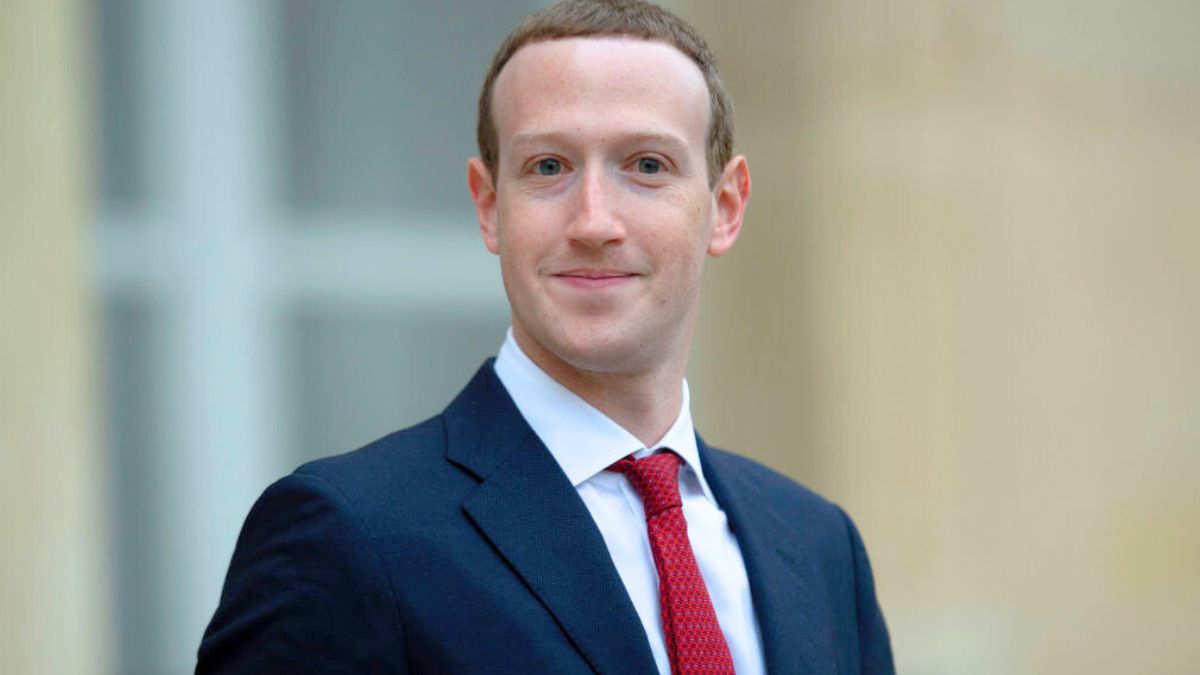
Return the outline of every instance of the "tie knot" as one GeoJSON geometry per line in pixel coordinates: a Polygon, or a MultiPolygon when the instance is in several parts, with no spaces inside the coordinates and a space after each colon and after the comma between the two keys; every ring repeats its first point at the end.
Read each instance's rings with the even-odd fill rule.
{"type": "Polygon", "coordinates": [[[665,510],[682,506],[678,485],[678,471],[682,460],[674,451],[666,450],[635,461],[631,456],[622,459],[612,465],[610,470],[625,474],[642,499],[647,519],[652,517],[665,510]]]}

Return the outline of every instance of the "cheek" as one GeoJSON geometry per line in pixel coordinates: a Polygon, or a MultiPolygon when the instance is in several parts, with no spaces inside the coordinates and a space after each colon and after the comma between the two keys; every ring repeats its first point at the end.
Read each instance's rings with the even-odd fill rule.
{"type": "Polygon", "coordinates": [[[553,233],[546,223],[550,222],[541,211],[509,207],[501,213],[498,224],[499,254],[502,273],[507,283],[514,283],[527,286],[533,283],[543,262],[552,255],[554,242],[553,233]]]}
{"type": "Polygon", "coordinates": [[[527,250],[530,236],[529,227],[530,220],[519,206],[505,205],[498,210],[497,221],[497,229],[501,253],[511,257],[527,250]]]}
{"type": "Polygon", "coordinates": [[[675,211],[669,214],[665,213],[659,219],[646,221],[654,224],[645,238],[647,246],[652,249],[660,260],[678,270],[680,274],[690,273],[700,266],[707,252],[709,227],[704,219],[705,212],[702,208],[699,214],[690,208],[687,212],[675,211]]]}
{"type": "Polygon", "coordinates": [[[558,221],[560,207],[553,200],[537,200],[526,198],[518,198],[514,194],[514,198],[504,201],[497,210],[498,228],[502,238],[537,246],[538,241],[544,241],[553,228],[552,224],[558,221]]]}

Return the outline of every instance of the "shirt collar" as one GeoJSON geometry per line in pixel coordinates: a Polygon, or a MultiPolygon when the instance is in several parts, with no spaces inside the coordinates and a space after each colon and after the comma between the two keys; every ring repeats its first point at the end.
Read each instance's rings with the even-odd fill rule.
{"type": "Polygon", "coordinates": [[[622,458],[632,454],[640,458],[662,448],[669,448],[678,454],[695,475],[706,497],[716,503],[702,472],[690,407],[690,393],[686,379],[681,382],[682,392],[681,409],[675,421],[660,441],[649,448],[610,418],[553,379],[524,354],[515,340],[510,327],[494,364],[494,370],[526,421],[546,446],[573,485],[577,487],[622,458]]]}

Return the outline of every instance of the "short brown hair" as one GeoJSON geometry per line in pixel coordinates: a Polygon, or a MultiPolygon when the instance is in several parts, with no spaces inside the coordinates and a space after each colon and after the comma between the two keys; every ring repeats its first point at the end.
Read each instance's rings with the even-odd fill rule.
{"type": "Polygon", "coordinates": [[[527,17],[502,43],[495,55],[485,77],[479,101],[477,139],[482,160],[495,181],[499,159],[498,137],[492,112],[493,89],[499,73],[520,48],[534,42],[574,37],[601,36],[625,36],[666,43],[675,47],[694,61],[703,74],[709,94],[710,114],[706,155],[710,182],[714,184],[732,155],[733,137],[733,119],[732,102],[717,68],[716,58],[701,36],[681,18],[658,6],[643,0],[561,0],[527,17]]]}

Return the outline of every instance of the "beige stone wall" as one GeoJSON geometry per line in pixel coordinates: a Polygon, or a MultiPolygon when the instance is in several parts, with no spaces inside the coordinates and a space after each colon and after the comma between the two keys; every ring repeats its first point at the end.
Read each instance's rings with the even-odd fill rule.
{"type": "Polygon", "coordinates": [[[702,331],[691,374],[701,428],[711,440],[754,455],[840,501],[856,517],[871,550],[902,673],[1194,673],[1200,646],[1192,635],[1200,614],[1200,262],[1200,4],[1185,2],[829,2],[676,2],[717,48],[738,107],[741,150],[749,155],[755,191],[743,240],[731,256],[709,266],[702,331]]]}
{"type": "Polygon", "coordinates": [[[85,219],[87,214],[85,36],[81,3],[33,0],[5,3],[0,28],[0,268],[0,646],[0,673],[101,673],[110,671],[112,642],[104,548],[103,467],[96,437],[91,308],[85,284],[85,219]]]}

